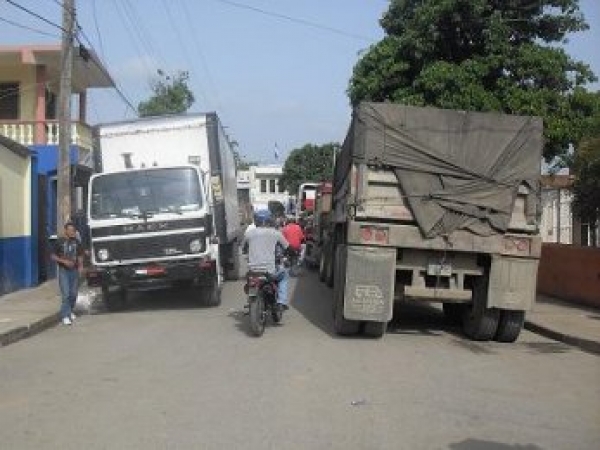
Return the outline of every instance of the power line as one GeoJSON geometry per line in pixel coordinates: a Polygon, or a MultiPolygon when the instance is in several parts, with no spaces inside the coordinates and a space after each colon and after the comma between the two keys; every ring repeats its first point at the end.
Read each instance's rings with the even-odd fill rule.
{"type": "MultiPolygon", "coordinates": [[[[96,33],[100,48],[101,54],[104,60],[106,59],[104,49],[103,42],[100,31],[97,17],[96,0],[92,0],[92,7],[93,19],[96,33]]],[[[54,0],[57,1],[59,0],[54,0]]]]}
{"type": "Polygon", "coordinates": [[[285,20],[299,24],[326,31],[340,35],[372,43],[375,41],[374,39],[364,36],[348,32],[325,25],[299,18],[294,17],[280,13],[269,11],[256,7],[230,0],[212,0],[234,7],[255,12],[260,14],[285,20]]]}
{"type": "Polygon", "coordinates": [[[56,35],[39,29],[34,28],[15,22],[11,21],[11,20],[0,17],[0,21],[4,22],[13,26],[19,28],[38,33],[39,34],[55,38],[59,36],[56,35]]]}
{"type": "Polygon", "coordinates": [[[29,9],[20,5],[12,0],[6,0],[6,2],[17,8],[38,19],[64,32],[65,32],[64,28],[56,23],[49,20],[29,9]]]}
{"type": "MultiPolygon", "coordinates": [[[[78,23],[78,31],[88,43],[90,48],[94,53],[90,59],[107,78],[111,79],[114,83],[114,88],[117,92],[123,101],[133,112],[137,114],[137,110],[129,99],[124,93],[115,80],[112,80],[112,78],[104,66],[104,63],[97,62],[98,55],[97,55],[92,43],[85,33],[81,26],[78,23]]],[[[81,46],[85,47],[81,41],[78,36],[75,37],[81,46]]]]}

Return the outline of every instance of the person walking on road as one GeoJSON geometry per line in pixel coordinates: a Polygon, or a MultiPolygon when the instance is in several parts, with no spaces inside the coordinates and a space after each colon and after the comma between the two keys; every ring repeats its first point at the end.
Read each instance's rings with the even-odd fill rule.
{"type": "Polygon", "coordinates": [[[77,230],[74,224],[70,222],[65,224],[64,229],[64,236],[58,239],[55,244],[51,258],[58,264],[58,278],[62,301],[60,311],[61,320],[64,325],[71,325],[75,319],[73,311],[77,297],[79,284],[79,275],[83,270],[83,262],[84,250],[80,240],[77,239],[77,230]]]}

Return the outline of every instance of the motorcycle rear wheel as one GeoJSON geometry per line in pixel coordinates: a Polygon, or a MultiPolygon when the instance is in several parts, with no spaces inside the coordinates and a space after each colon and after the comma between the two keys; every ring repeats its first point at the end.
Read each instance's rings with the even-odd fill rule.
{"type": "Polygon", "coordinates": [[[266,319],[265,314],[265,309],[264,300],[260,294],[255,298],[250,300],[249,304],[249,308],[250,328],[253,335],[259,337],[264,333],[266,319]]]}

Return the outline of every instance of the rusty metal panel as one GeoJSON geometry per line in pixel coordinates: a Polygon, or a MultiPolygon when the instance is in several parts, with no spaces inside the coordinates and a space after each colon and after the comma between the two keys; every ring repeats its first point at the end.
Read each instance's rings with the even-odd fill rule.
{"type": "Polygon", "coordinates": [[[488,306],[504,309],[519,310],[526,310],[530,309],[535,301],[538,263],[538,259],[529,259],[498,256],[493,256],[490,273],[489,287],[488,306]]]}
{"type": "Polygon", "coordinates": [[[347,246],[347,253],[344,314],[345,319],[356,320],[366,320],[384,322],[391,321],[394,297],[396,250],[392,248],[384,248],[360,246],[347,246]]]}

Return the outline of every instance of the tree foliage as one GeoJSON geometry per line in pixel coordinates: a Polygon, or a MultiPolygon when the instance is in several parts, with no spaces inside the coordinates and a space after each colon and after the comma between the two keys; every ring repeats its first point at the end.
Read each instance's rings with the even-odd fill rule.
{"type": "Polygon", "coordinates": [[[189,76],[188,72],[180,71],[171,76],[159,69],[158,76],[150,82],[152,94],[148,100],[140,102],[138,106],[138,114],[142,117],[182,113],[187,111],[195,101],[194,96],[188,85],[189,76]]]}
{"type": "Polygon", "coordinates": [[[353,106],[362,101],[388,101],[414,105],[481,111],[501,111],[506,113],[542,116],[545,127],[545,143],[544,156],[549,160],[565,154],[571,145],[578,142],[599,104],[598,98],[586,89],[586,84],[597,80],[588,65],[573,59],[557,44],[564,43],[568,33],[586,30],[588,26],[579,9],[579,0],[391,0],[391,5],[380,21],[386,35],[382,41],[370,47],[355,66],[348,91],[353,106]]]}
{"type": "Polygon", "coordinates": [[[334,152],[338,152],[339,144],[333,143],[319,145],[307,144],[300,148],[292,150],[285,162],[283,169],[283,173],[279,183],[281,188],[286,190],[291,193],[297,192],[300,185],[306,182],[315,182],[328,181],[332,179],[333,173],[334,152]]]}
{"type": "MultiPolygon", "coordinates": [[[[574,190],[573,188],[574,200],[573,204],[574,212],[583,222],[589,224],[590,230],[596,230],[600,217],[600,115],[596,119],[596,125],[582,141],[578,147],[574,156],[573,167],[575,175],[574,190]]],[[[592,241],[594,245],[596,240],[593,232],[592,241]]]]}

